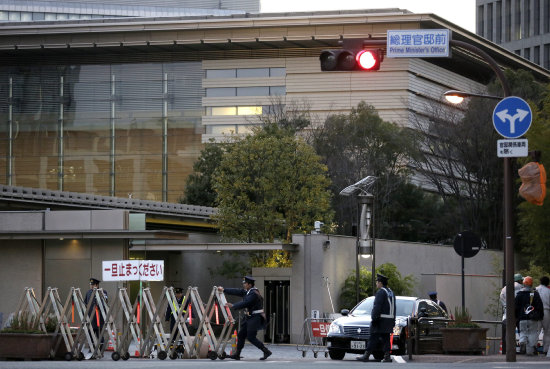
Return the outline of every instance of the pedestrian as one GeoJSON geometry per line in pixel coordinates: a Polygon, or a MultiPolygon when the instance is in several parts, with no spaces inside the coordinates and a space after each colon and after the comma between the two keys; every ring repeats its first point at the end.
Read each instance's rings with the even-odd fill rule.
{"type": "Polygon", "coordinates": [[[533,355],[536,351],[536,346],[540,329],[541,322],[543,318],[544,311],[542,302],[539,293],[532,288],[533,280],[531,276],[526,276],[523,281],[524,287],[517,293],[515,300],[515,310],[516,318],[519,322],[520,330],[520,337],[519,341],[520,345],[520,352],[524,352],[528,355],[533,355]]]}
{"type": "Polygon", "coordinates": [[[539,294],[543,304],[544,314],[542,322],[543,336],[543,352],[547,355],[549,350],[550,342],[550,289],[549,284],[550,280],[548,276],[544,276],[540,278],[540,285],[536,289],[539,294]]]}
{"type": "MultiPolygon", "coordinates": [[[[91,319],[92,328],[95,334],[98,338],[104,324],[104,318],[97,304],[97,300],[94,293],[99,287],[101,281],[95,278],[90,278],[90,288],[87,292],[85,297],[84,302],[87,307],[89,303],[88,315],[91,319]]],[[[105,303],[107,303],[108,295],[106,290],[102,290],[105,297],[105,303]]],[[[104,339],[102,336],[101,339],[100,344],[103,344],[104,339]]]]}
{"type": "Polygon", "coordinates": [[[394,293],[388,286],[388,278],[381,274],[377,274],[376,283],[377,290],[371,314],[371,318],[370,337],[368,341],[365,353],[356,359],[364,362],[368,361],[371,354],[378,348],[379,344],[382,344],[382,348],[384,355],[382,362],[392,362],[390,354],[391,346],[390,339],[390,335],[393,331],[395,325],[396,313],[396,301],[394,293]]]}
{"type": "MultiPolygon", "coordinates": [[[[503,308],[502,323],[502,333],[501,337],[502,347],[502,354],[505,355],[506,353],[506,286],[504,286],[501,291],[500,296],[500,302],[503,308]]],[[[517,272],[514,276],[514,292],[517,297],[517,293],[523,288],[523,276],[517,272]]]]}
{"type": "MultiPolygon", "coordinates": [[[[172,306],[168,305],[165,314],[165,321],[170,321],[170,329],[171,335],[176,322],[177,316],[182,308],[183,302],[183,289],[179,287],[174,288],[174,295],[176,299],[173,303],[172,306]]],[[[177,334],[175,331],[171,337],[171,342],[177,334]]],[[[185,309],[182,313],[185,314],[185,309]]]]}
{"type": "Polygon", "coordinates": [[[260,360],[266,360],[273,353],[256,337],[258,331],[264,328],[266,320],[265,314],[263,308],[263,298],[257,288],[254,287],[255,283],[255,279],[249,276],[245,276],[242,281],[243,289],[235,288],[228,288],[218,287],[219,291],[229,295],[242,296],[243,300],[234,304],[227,302],[227,306],[236,310],[245,309],[245,316],[244,320],[241,324],[237,337],[237,347],[236,352],[228,357],[235,360],[240,360],[240,354],[245,345],[245,338],[264,353],[260,360]]]}
{"type": "Polygon", "coordinates": [[[443,301],[437,299],[437,291],[430,291],[428,294],[431,300],[438,304],[445,312],[446,313],[448,313],[447,307],[443,301]]]}

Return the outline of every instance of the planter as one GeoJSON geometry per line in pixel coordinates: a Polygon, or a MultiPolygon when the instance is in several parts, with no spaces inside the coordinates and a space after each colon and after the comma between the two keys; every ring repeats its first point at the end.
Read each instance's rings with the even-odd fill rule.
{"type": "Polygon", "coordinates": [[[50,359],[50,352],[53,340],[53,335],[49,334],[38,334],[16,333],[0,333],[0,359],[21,359],[25,360],[40,359],[50,359]]]}
{"type": "Polygon", "coordinates": [[[474,353],[478,354],[483,353],[486,349],[486,335],[489,328],[442,328],[441,330],[443,337],[443,351],[446,353],[474,353]]]}

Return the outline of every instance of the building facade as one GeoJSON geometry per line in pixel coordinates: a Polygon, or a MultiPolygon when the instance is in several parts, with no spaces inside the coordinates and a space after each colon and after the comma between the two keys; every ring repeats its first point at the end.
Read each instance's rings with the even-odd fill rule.
{"type": "Polygon", "coordinates": [[[476,12],[477,18],[476,33],[481,36],[545,68],[550,70],[550,0],[476,0],[476,12]]]}
{"type": "Polygon", "coordinates": [[[4,23],[0,28],[0,184],[159,201],[177,202],[183,192],[185,180],[206,141],[249,132],[250,126],[258,123],[258,114],[267,114],[276,105],[306,102],[318,125],[330,113],[345,113],[362,101],[374,106],[383,119],[408,127],[413,116],[429,116],[430,104],[440,104],[442,92],[451,89],[481,91],[494,73],[464,49],[453,48],[452,58],[386,58],[377,72],[321,72],[318,57],[321,50],[338,47],[341,38],[363,38],[384,39],[387,29],[450,28],[454,39],[471,42],[492,55],[504,67],[529,69],[541,80],[549,79],[547,71],[434,15],[414,14],[396,8],[372,11],[359,11],[190,17],[142,18],[4,23]]]}

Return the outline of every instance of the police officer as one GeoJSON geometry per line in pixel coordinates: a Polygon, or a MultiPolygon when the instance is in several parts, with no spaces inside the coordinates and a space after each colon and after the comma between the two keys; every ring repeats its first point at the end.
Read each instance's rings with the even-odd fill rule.
{"type": "Polygon", "coordinates": [[[237,336],[238,340],[236,352],[228,357],[235,360],[240,360],[240,355],[245,343],[246,338],[255,346],[262,351],[264,355],[260,360],[266,360],[272,353],[262,342],[257,339],[257,331],[263,328],[265,321],[265,316],[263,308],[263,298],[260,294],[257,288],[254,287],[255,279],[249,276],[245,276],[242,282],[243,289],[233,288],[228,288],[218,287],[219,291],[229,295],[242,296],[243,300],[234,304],[227,303],[228,307],[236,309],[246,309],[246,315],[237,336]]]}
{"type": "Polygon", "coordinates": [[[428,291],[429,298],[438,305],[446,312],[444,313],[448,313],[447,307],[446,307],[445,303],[437,298],[437,291],[430,291],[429,293],[428,291]]]}
{"type": "MultiPolygon", "coordinates": [[[[90,307],[88,311],[88,316],[93,317],[91,322],[93,330],[96,336],[98,336],[104,324],[104,319],[97,305],[97,301],[94,295],[94,291],[99,288],[100,280],[94,278],[90,278],[90,288],[87,292],[84,301],[85,305],[88,306],[88,303],[91,301],[90,307]],[[95,314],[93,313],[95,309],[95,314]]],[[[106,299],[108,298],[107,291],[103,290],[103,293],[106,299]]],[[[102,336],[101,341],[102,345],[104,340],[102,336]]]]}
{"type": "Polygon", "coordinates": [[[388,282],[388,278],[381,274],[377,274],[376,285],[378,289],[376,293],[373,307],[371,315],[372,323],[371,321],[370,336],[365,353],[356,359],[367,362],[372,352],[376,350],[379,343],[382,343],[384,355],[383,362],[392,362],[390,354],[391,347],[390,340],[390,335],[393,331],[395,324],[396,310],[395,312],[396,300],[393,291],[387,286],[388,282]]]}
{"type": "MultiPolygon", "coordinates": [[[[174,295],[176,299],[176,301],[174,301],[174,305],[173,307],[176,312],[176,314],[178,314],[182,305],[183,301],[183,289],[179,287],[175,288],[174,289],[174,295]]],[[[166,321],[170,321],[170,332],[172,332],[176,322],[176,316],[172,313],[172,309],[170,305],[168,305],[165,314],[165,319],[166,321]]],[[[173,334],[176,336],[177,332],[173,334]]],[[[174,336],[170,338],[173,340],[174,336]]]]}

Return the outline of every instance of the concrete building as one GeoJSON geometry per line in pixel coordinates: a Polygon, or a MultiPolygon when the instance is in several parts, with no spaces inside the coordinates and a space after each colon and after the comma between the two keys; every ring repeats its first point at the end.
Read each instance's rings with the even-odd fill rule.
{"type": "Polygon", "coordinates": [[[546,0],[476,0],[476,14],[477,18],[476,33],[481,36],[545,68],[550,70],[550,2],[546,0]]]}

